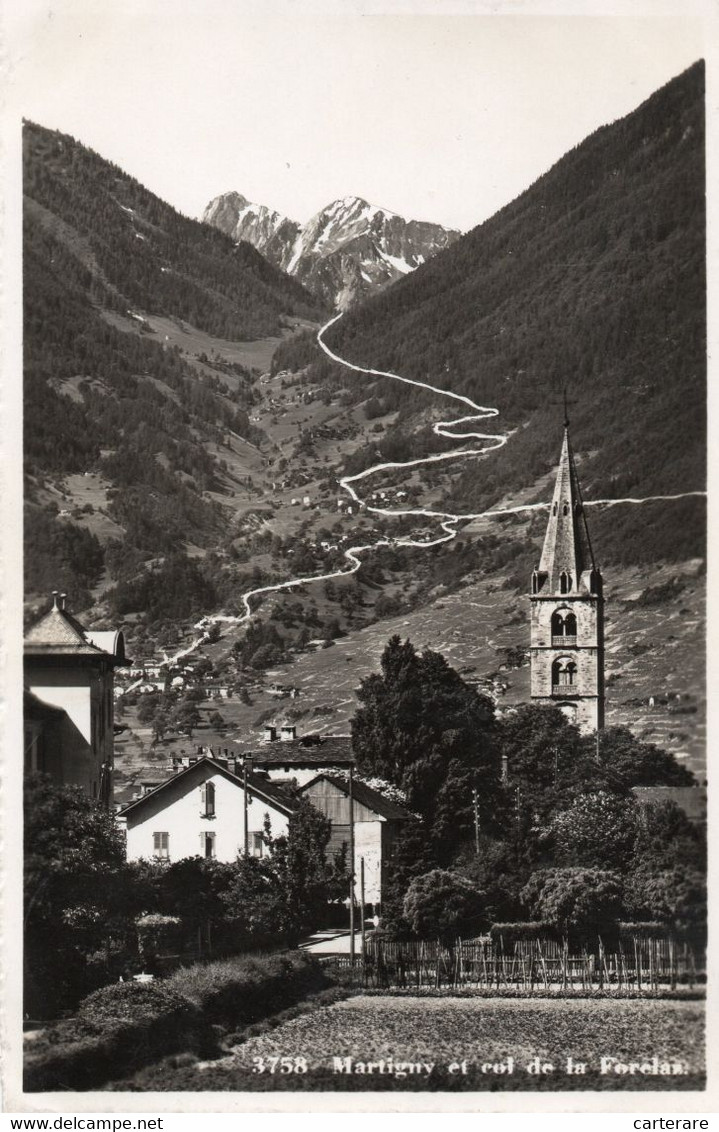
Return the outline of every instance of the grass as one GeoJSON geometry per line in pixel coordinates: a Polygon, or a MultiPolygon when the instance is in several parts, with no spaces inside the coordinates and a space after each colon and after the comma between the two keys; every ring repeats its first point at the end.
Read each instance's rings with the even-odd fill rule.
{"type": "Polygon", "coordinates": [[[357,996],[300,1015],[244,1041],[231,1056],[215,1062],[167,1064],[124,1084],[134,1090],[159,1089],[171,1091],[372,1090],[451,1091],[474,1090],[696,1090],[704,1087],[703,1045],[704,1011],[700,1002],[656,1000],[503,1000],[480,998],[357,996]],[[410,1071],[407,1063],[421,1067],[410,1071]]]}

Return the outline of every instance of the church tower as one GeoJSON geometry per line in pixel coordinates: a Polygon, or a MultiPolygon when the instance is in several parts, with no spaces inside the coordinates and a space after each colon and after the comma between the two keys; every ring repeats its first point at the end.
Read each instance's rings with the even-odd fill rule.
{"type": "Polygon", "coordinates": [[[531,697],[535,703],[557,705],[583,732],[600,731],[604,724],[604,637],[602,577],[595,563],[569,437],[569,422],[565,419],[563,444],[540,564],[531,576],[531,634],[530,641],[531,697]]]}

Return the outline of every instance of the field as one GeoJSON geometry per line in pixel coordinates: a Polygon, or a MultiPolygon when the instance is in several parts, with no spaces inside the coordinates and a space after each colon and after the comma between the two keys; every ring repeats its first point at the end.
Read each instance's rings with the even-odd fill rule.
{"type": "Polygon", "coordinates": [[[196,1090],[409,1090],[415,1091],[484,1090],[694,1090],[703,1088],[703,1003],[674,1000],[536,999],[503,1000],[498,998],[359,995],[291,1020],[234,1048],[233,1055],[214,1062],[164,1064],[141,1074],[130,1084],[131,1089],[196,1090]]]}

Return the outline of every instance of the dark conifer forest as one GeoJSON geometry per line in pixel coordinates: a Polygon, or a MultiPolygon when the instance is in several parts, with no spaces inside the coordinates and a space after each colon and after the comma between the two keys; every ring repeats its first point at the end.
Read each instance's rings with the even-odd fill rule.
{"type": "Polygon", "coordinates": [[[246,370],[234,390],[219,385],[151,331],[138,311],[180,319],[214,336],[243,340],[279,334],[288,317],[319,317],[323,312],[302,286],[272,266],[248,244],[238,244],[208,226],[183,217],[118,168],[68,136],[26,122],[24,130],[24,444],[27,479],[25,535],[26,589],[36,593],[62,581],[82,603],[105,565],[104,548],[87,532],[56,520],[57,508],[48,507],[42,485],[73,473],[94,471],[114,486],[109,515],[124,531],[124,554],[112,561],[126,565],[180,548],[190,539],[200,546],[213,545],[220,522],[218,507],[203,494],[218,487],[218,469],[207,445],[221,444],[228,431],[254,439],[247,410],[253,402],[252,375],[246,370]]]}
{"type": "MultiPolygon", "coordinates": [[[[588,498],[680,493],[705,488],[706,307],[705,260],[704,65],[700,62],[666,85],[626,118],[597,130],[512,203],[410,275],[347,314],[327,335],[328,344],[342,357],[365,366],[389,370],[467,395],[479,404],[499,407],[500,417],[487,423],[487,431],[516,430],[509,444],[486,461],[467,461],[449,493],[458,510],[469,512],[493,506],[502,496],[533,481],[555,463],[561,436],[563,390],[567,388],[575,448],[583,455],[582,478],[588,498]]],[[[606,556],[634,559],[704,553],[704,506],[691,500],[675,506],[670,523],[661,509],[644,512],[641,532],[633,516],[615,511],[598,523],[606,556]]],[[[351,387],[359,400],[374,391],[386,409],[400,408],[399,421],[363,459],[358,453],[350,470],[376,462],[375,447],[389,460],[406,441],[413,414],[438,402],[410,387],[338,371],[314,349],[317,380],[333,379],[351,387]]],[[[314,352],[309,337],[288,343],[277,351],[275,366],[306,365],[314,352]]]]}

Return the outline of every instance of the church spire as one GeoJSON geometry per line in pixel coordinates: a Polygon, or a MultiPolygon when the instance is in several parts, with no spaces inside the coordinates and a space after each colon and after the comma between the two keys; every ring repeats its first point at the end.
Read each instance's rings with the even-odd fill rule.
{"type": "Polygon", "coordinates": [[[541,589],[548,592],[563,593],[594,590],[592,574],[597,575],[578,479],[569,436],[569,425],[565,408],[564,437],[542,554],[538,572],[541,589]]]}
{"type": "Polygon", "coordinates": [[[584,731],[600,731],[604,721],[604,646],[602,577],[595,564],[571,445],[565,404],[564,437],[539,568],[533,572],[531,585],[530,678],[532,701],[557,707],[584,731]]]}

